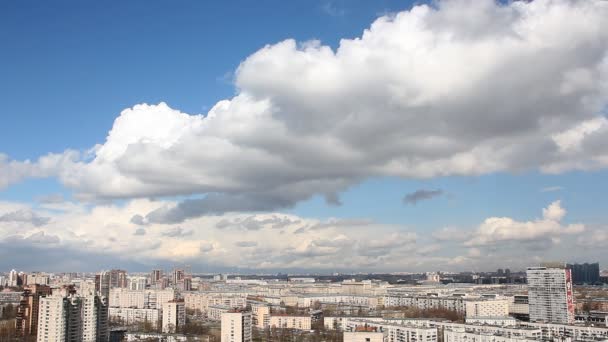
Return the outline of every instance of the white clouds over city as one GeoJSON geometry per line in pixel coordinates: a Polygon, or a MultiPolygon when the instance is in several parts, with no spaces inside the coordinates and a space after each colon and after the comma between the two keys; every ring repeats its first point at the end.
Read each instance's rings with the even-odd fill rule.
{"type": "MultiPolygon", "coordinates": [[[[563,236],[578,238],[579,246],[590,245],[583,234],[585,227],[581,224],[561,225],[565,210],[558,201],[550,204],[543,211],[543,217],[528,222],[506,217],[489,217],[475,227],[460,230],[458,235],[471,238],[465,241],[458,239],[436,240],[437,233],[416,231],[410,227],[380,223],[366,219],[333,219],[322,221],[277,212],[260,214],[231,213],[220,216],[209,215],[187,220],[177,225],[154,223],[136,224],[131,219],[137,213],[168,205],[165,201],[133,200],[123,205],[105,204],[87,207],[74,204],[70,209],[58,210],[43,206],[36,207],[15,203],[1,203],[0,216],[7,217],[0,227],[0,246],[14,245],[31,248],[43,248],[47,251],[64,251],[67,256],[76,255],[86,263],[87,256],[102,253],[111,260],[128,261],[151,267],[158,264],[189,263],[201,269],[238,266],[242,269],[257,270],[310,269],[323,271],[340,270],[365,270],[388,271],[403,268],[424,270],[433,267],[445,267],[463,269],[494,263],[498,265],[505,256],[530,252],[528,243],[542,243],[548,240],[549,244],[543,247],[549,250],[561,248],[559,238],[563,236]],[[8,216],[14,212],[30,212],[28,223],[22,215],[8,216]],[[507,242],[525,242],[521,244],[511,244],[507,242]]],[[[7,261],[18,257],[8,247],[0,256],[7,261]]],[[[444,229],[442,233],[450,235],[457,232],[453,229],[444,229]]],[[[597,239],[602,237],[601,233],[594,233],[597,239]]]]}

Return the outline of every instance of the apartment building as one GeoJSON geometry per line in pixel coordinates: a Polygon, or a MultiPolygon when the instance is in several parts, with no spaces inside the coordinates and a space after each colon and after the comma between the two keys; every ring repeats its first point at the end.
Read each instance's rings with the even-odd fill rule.
{"type": "Polygon", "coordinates": [[[221,319],[221,342],[252,342],[252,316],[251,312],[239,310],[233,310],[229,312],[223,313],[221,319]]]}
{"type": "Polygon", "coordinates": [[[97,342],[109,340],[109,332],[107,304],[105,297],[101,297],[94,295],[78,296],[73,293],[67,294],[58,294],[40,298],[37,340],[39,342],[97,342]]]}
{"type": "Polygon", "coordinates": [[[115,308],[109,307],[109,313],[110,321],[121,323],[119,324],[129,325],[146,322],[150,324],[154,329],[158,328],[160,320],[162,316],[162,311],[159,309],[150,309],[128,308],[115,308]]]}
{"type": "Polygon", "coordinates": [[[310,330],[312,325],[312,319],[310,315],[303,316],[287,315],[271,315],[269,319],[269,326],[279,328],[291,329],[306,330],[310,330]]]}
{"type": "Polygon", "coordinates": [[[574,297],[572,291],[572,287],[571,270],[564,267],[531,267],[527,269],[529,312],[531,322],[541,322],[550,323],[569,324],[574,322],[574,297]]]}
{"type": "Polygon", "coordinates": [[[171,300],[171,301],[164,303],[162,307],[162,333],[174,333],[180,330],[180,329],[186,322],[186,312],[185,305],[183,300],[171,300]]]}

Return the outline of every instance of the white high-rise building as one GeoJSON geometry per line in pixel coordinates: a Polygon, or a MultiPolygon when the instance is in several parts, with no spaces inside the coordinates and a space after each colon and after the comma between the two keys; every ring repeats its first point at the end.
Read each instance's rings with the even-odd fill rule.
{"type": "Polygon", "coordinates": [[[572,284],[571,273],[569,269],[558,267],[531,267],[527,269],[528,293],[530,322],[543,322],[569,324],[574,322],[574,299],[572,291],[572,284]]]}
{"type": "Polygon", "coordinates": [[[64,302],[65,298],[61,296],[51,296],[40,298],[38,329],[37,342],[65,341],[65,335],[66,331],[65,327],[67,318],[65,304],[64,302]]]}
{"type": "Polygon", "coordinates": [[[162,307],[162,333],[174,333],[180,330],[178,329],[184,325],[185,325],[186,317],[185,304],[183,300],[171,300],[171,301],[164,303],[162,307]]]}
{"type": "Polygon", "coordinates": [[[222,314],[221,321],[221,342],[252,342],[252,313],[238,310],[234,310],[222,314]]]}
{"type": "Polygon", "coordinates": [[[147,282],[147,278],[145,277],[139,276],[135,276],[133,277],[129,277],[128,280],[128,288],[131,290],[145,290],[146,288],[147,282]]]}
{"type": "Polygon", "coordinates": [[[40,298],[37,342],[85,342],[108,341],[109,339],[107,308],[106,298],[93,295],[82,296],[78,296],[72,293],[67,295],[54,295],[40,298]]]}
{"type": "Polygon", "coordinates": [[[12,269],[9,274],[8,282],[8,286],[13,287],[19,286],[18,285],[18,273],[16,270],[12,269]]]}

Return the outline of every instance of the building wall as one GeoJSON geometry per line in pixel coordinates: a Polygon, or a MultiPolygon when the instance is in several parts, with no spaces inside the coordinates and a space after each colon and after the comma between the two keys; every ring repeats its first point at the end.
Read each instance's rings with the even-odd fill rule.
{"type": "Polygon", "coordinates": [[[162,332],[167,333],[174,333],[178,331],[185,324],[186,318],[185,306],[183,300],[175,300],[167,302],[163,305],[162,318],[162,332]]]}
{"type": "Polygon", "coordinates": [[[343,342],[384,342],[384,334],[380,332],[344,332],[343,337],[343,342]]]}
{"type": "Polygon", "coordinates": [[[151,324],[154,329],[157,329],[159,325],[159,320],[161,317],[161,309],[148,309],[126,308],[109,308],[109,315],[112,320],[118,320],[126,325],[130,325],[134,324],[147,322],[151,324]]]}
{"type": "Polygon", "coordinates": [[[570,279],[570,270],[559,268],[550,268],[538,267],[536,268],[529,268],[527,271],[530,321],[535,322],[544,322],[568,324],[574,322],[574,302],[569,308],[569,298],[573,301],[571,284],[570,279]]]}
{"type": "Polygon", "coordinates": [[[50,342],[63,341],[65,338],[66,312],[64,298],[60,296],[52,296],[40,299],[40,304],[37,341],[40,342],[50,342]]]}
{"type": "Polygon", "coordinates": [[[252,317],[251,312],[227,312],[222,315],[221,320],[221,342],[252,342],[252,317]]]}
{"type": "Polygon", "coordinates": [[[310,316],[290,316],[284,315],[282,316],[270,316],[269,324],[271,327],[293,329],[306,330],[310,330],[311,326],[312,320],[310,316]]]}
{"type": "Polygon", "coordinates": [[[492,300],[465,300],[465,313],[466,317],[501,317],[508,316],[509,312],[509,299],[496,299],[492,300]]]}

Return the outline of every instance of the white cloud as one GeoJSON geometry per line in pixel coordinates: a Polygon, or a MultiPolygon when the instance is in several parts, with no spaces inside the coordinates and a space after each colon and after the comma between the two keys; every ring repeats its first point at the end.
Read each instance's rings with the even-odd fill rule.
{"type": "Polygon", "coordinates": [[[336,51],[315,41],[299,44],[291,39],[264,47],[244,60],[234,76],[239,93],[231,99],[220,101],[205,115],[188,115],[163,104],[153,105],[140,104],[121,112],[104,142],[82,157],[72,152],[46,156],[35,162],[10,161],[6,156],[0,158],[0,188],[28,177],[57,176],[83,198],[123,198],[204,194],[209,196],[161,210],[150,217],[158,222],[175,223],[194,217],[243,210],[270,211],[291,206],[314,195],[323,195],[333,203],[340,203],[336,194],[367,177],[390,176],[422,178],[449,175],[472,175],[537,168],[548,173],[608,166],[606,119],[597,115],[608,100],[608,5],[604,1],[544,0],[498,4],[494,1],[453,0],[438,3],[436,7],[420,5],[406,11],[377,19],[358,39],[343,39],[336,51]]]}
{"type": "Polygon", "coordinates": [[[608,229],[604,228],[599,228],[588,232],[587,234],[580,236],[577,240],[578,245],[588,248],[597,248],[604,249],[608,244],[608,229]]]}
{"type": "Polygon", "coordinates": [[[484,246],[498,244],[503,244],[509,242],[532,242],[536,243],[547,241],[554,243],[559,242],[560,235],[578,234],[584,231],[585,227],[581,224],[575,224],[563,225],[561,222],[566,213],[565,209],[561,207],[560,201],[555,201],[546,208],[543,209],[543,218],[532,221],[517,221],[511,218],[505,217],[495,217],[487,218],[476,230],[471,233],[471,238],[464,244],[468,246],[484,246]]]}
{"type": "Polygon", "coordinates": [[[233,213],[193,218],[177,226],[149,222],[144,225],[131,222],[131,218],[139,212],[147,212],[176,202],[144,200],[129,200],[121,205],[107,203],[56,211],[18,203],[0,202],[0,211],[12,212],[20,210],[29,211],[40,217],[50,217],[49,222],[39,227],[32,222],[0,222],[0,267],[10,267],[15,261],[25,265],[22,250],[36,250],[40,257],[55,260],[63,267],[66,258],[75,257],[86,271],[88,259],[98,262],[97,267],[111,266],[119,260],[123,265],[144,265],[142,269],[162,264],[188,263],[198,270],[238,267],[242,269],[293,269],[331,271],[340,270],[372,271],[410,271],[444,267],[452,270],[483,269],[497,265],[522,266],[534,255],[565,258],[583,258],[587,252],[573,247],[573,243],[583,246],[602,247],[608,237],[603,229],[593,230],[586,235],[580,234],[584,228],[581,224],[566,225],[562,223],[565,213],[558,200],[543,210],[544,217],[531,221],[521,221],[511,218],[487,218],[473,231],[446,229],[426,232],[364,219],[352,220],[333,219],[321,220],[280,213],[251,214],[247,213],[233,213]]]}

